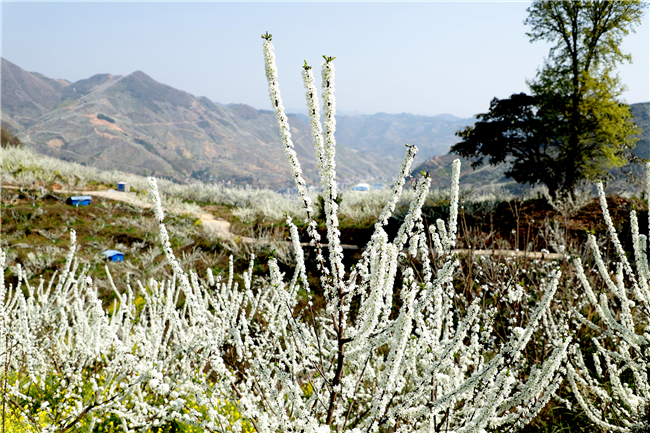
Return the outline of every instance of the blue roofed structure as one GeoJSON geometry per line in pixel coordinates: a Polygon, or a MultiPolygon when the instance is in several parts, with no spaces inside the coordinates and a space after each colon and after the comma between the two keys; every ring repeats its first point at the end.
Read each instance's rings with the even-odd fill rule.
{"type": "Polygon", "coordinates": [[[369,191],[370,187],[369,184],[365,183],[359,183],[351,188],[352,191],[360,191],[365,192],[369,191]]]}
{"type": "Polygon", "coordinates": [[[86,206],[91,204],[92,198],[92,197],[87,195],[85,196],[73,196],[69,198],[66,202],[67,204],[76,206],[77,207],[81,205],[82,206],[86,206]]]}
{"type": "Polygon", "coordinates": [[[123,262],[124,255],[125,254],[121,252],[116,250],[107,250],[102,253],[106,259],[107,259],[113,262],[123,262]]]}

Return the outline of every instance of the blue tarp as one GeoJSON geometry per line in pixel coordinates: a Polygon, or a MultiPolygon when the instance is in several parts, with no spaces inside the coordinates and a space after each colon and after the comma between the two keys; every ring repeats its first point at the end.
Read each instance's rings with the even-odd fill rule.
{"type": "Polygon", "coordinates": [[[105,257],[106,258],[114,262],[122,262],[124,254],[123,253],[116,250],[107,250],[102,253],[105,257]]]}

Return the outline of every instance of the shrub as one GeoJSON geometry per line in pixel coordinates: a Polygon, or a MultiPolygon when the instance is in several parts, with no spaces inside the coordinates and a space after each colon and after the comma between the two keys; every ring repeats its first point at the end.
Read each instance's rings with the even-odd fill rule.
{"type": "Polygon", "coordinates": [[[101,114],[97,114],[97,118],[101,120],[105,120],[109,122],[110,123],[115,123],[115,120],[108,116],[100,113],[101,114]]]}
{"type": "MultiPolygon", "coordinates": [[[[647,253],[647,236],[639,233],[639,222],[634,208],[630,215],[635,269],[623,248],[609,213],[602,183],[597,183],[601,207],[616,258],[613,269],[605,262],[594,235],[589,233],[588,244],[593,256],[594,265],[602,280],[599,290],[590,283],[581,259],[575,259],[574,263],[585,295],[572,310],[577,324],[588,329],[594,336],[589,340],[572,344],[570,361],[567,366],[569,382],[579,406],[596,427],[609,431],[632,432],[645,432],[649,430],[650,388],[647,375],[650,364],[650,276],[647,253]]],[[[647,167],[647,184],[650,188],[650,162],[647,167]]]]}
{"type": "Polygon", "coordinates": [[[0,129],[1,146],[2,148],[13,147],[18,147],[23,146],[21,142],[12,132],[9,128],[3,125],[0,129]]]}
{"type": "MultiPolygon", "coordinates": [[[[263,44],[269,90],[285,150],[301,197],[310,239],[316,250],[319,273],[326,303],[324,310],[315,310],[296,227],[288,216],[297,264],[292,280],[286,282],[274,258],[269,259],[269,285],[257,293],[250,290],[251,273],[243,275],[246,286],[243,292],[222,291],[223,308],[237,313],[230,316],[231,368],[237,371],[237,378],[229,378],[241,411],[257,431],[302,431],[315,432],[344,431],[425,430],[482,431],[510,425],[521,426],[529,422],[545,405],[561,382],[563,362],[570,340],[567,336],[551,341],[551,355],[538,366],[528,367],[520,358],[532,334],[547,311],[560,276],[556,269],[549,274],[544,293],[525,328],[517,328],[501,346],[491,342],[492,326],[476,300],[458,310],[454,298],[452,281],[459,260],[452,252],[456,234],[459,162],[454,163],[449,222],[438,220],[435,227],[424,228],[421,208],[431,180],[423,176],[416,185],[416,192],[396,238],[390,242],[383,228],[395,207],[417,148],[410,146],[391,194],[375,226],[375,233],[355,269],[348,270],[343,266],[338,227],[334,156],[334,69],[331,57],[323,63],[324,132],[321,128],[317,94],[310,66],[305,66],[303,73],[324,200],[328,245],[327,261],[321,248],[311,203],[291,139],[279,91],[273,50],[268,33],[263,44]],[[426,237],[428,233],[433,240],[435,253],[431,256],[426,237]],[[299,293],[307,293],[307,303],[299,304],[299,293]]],[[[164,244],[168,243],[155,181],[151,179],[154,202],[164,244]]],[[[184,275],[167,245],[167,255],[177,275],[184,275]]],[[[213,423],[209,414],[205,422],[213,423]]]]}

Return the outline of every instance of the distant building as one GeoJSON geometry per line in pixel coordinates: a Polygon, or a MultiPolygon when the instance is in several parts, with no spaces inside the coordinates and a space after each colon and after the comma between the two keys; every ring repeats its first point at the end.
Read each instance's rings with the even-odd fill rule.
{"type": "Polygon", "coordinates": [[[369,184],[365,183],[359,183],[351,188],[352,191],[360,191],[365,192],[369,191],[370,187],[369,184]]]}
{"type": "Polygon", "coordinates": [[[92,197],[90,196],[72,196],[66,200],[66,204],[73,205],[76,207],[80,206],[86,206],[91,204],[92,197]]]}
{"type": "Polygon", "coordinates": [[[374,183],[371,188],[371,189],[376,190],[380,190],[385,188],[386,187],[384,183],[374,183]]]}
{"type": "Polygon", "coordinates": [[[113,262],[123,262],[124,255],[123,253],[116,250],[107,250],[102,253],[106,259],[107,259],[113,262]]]}
{"type": "Polygon", "coordinates": [[[118,185],[118,191],[123,192],[129,192],[130,190],[129,184],[126,182],[119,182],[118,185]]]}

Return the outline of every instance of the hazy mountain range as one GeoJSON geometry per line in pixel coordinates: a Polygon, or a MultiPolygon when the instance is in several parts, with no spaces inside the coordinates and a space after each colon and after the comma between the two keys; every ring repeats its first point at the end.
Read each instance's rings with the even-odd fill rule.
{"type": "MultiPolygon", "coordinates": [[[[52,79],[38,73],[26,71],[2,58],[2,122],[9,125],[27,145],[44,154],[104,169],[113,169],[186,181],[192,178],[207,181],[229,180],[235,183],[276,188],[292,186],[291,176],[279,137],[275,116],[271,110],[258,110],[245,104],[223,105],[162,84],[140,71],[124,76],[100,74],[72,83],[62,79],[52,79]]],[[[395,115],[379,113],[374,115],[337,116],[337,172],[342,179],[364,179],[392,177],[396,174],[405,151],[404,144],[416,144],[420,150],[416,164],[424,162],[427,157],[446,153],[451,145],[456,142],[455,131],[473,123],[473,119],[462,119],[449,115],[431,117],[406,114],[395,115]]],[[[313,181],[318,179],[307,116],[289,114],[293,140],[306,177],[313,181]]]]}
{"type": "MultiPolygon", "coordinates": [[[[222,181],[274,188],[293,187],[291,175],[282,147],[274,114],[269,110],[259,110],[244,104],[223,105],[162,84],[140,71],[124,76],[100,74],[72,83],[62,79],[52,79],[35,72],[28,72],[2,58],[2,122],[9,125],[26,144],[44,154],[105,169],[112,169],[185,181],[192,179],[222,181]]],[[[432,173],[434,187],[448,187],[451,163],[455,156],[447,154],[449,147],[457,141],[454,132],[474,123],[474,119],[463,119],[447,114],[428,116],[378,113],[373,114],[337,115],[337,172],[341,180],[393,179],[405,152],[404,144],[416,144],[420,150],[414,165],[414,174],[423,170],[432,173]]],[[[313,183],[318,179],[307,115],[289,114],[292,136],[305,176],[313,183]]],[[[485,166],[477,170],[469,169],[469,161],[463,160],[462,184],[478,188],[499,184],[512,186],[512,181],[504,177],[504,167],[485,166]]],[[[650,102],[630,105],[635,121],[644,130],[635,152],[640,158],[650,158],[650,102]]]]}

